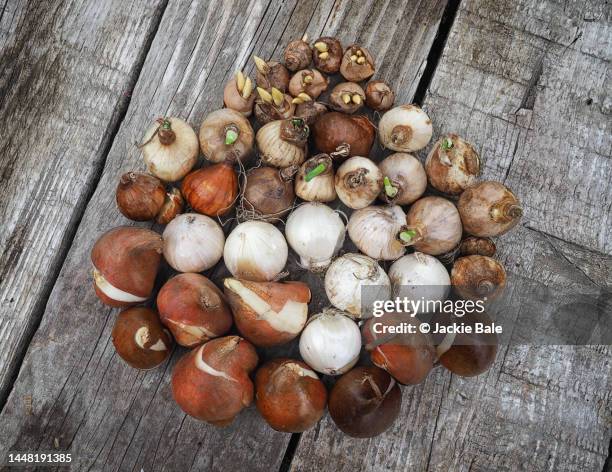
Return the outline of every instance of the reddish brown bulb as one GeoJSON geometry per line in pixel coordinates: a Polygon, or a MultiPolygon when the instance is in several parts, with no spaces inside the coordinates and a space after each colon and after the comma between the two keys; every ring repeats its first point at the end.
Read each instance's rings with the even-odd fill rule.
{"type": "Polygon", "coordinates": [[[244,218],[250,218],[268,220],[279,220],[288,213],[295,199],[293,180],[294,176],[298,169],[297,165],[281,169],[266,166],[248,170],[242,201],[242,209],[245,213],[244,218]]]}
{"type": "Polygon", "coordinates": [[[313,60],[316,68],[325,73],[330,74],[335,74],[339,71],[343,55],[343,49],[339,40],[332,37],[321,37],[314,42],[313,49],[313,60]]]}
{"type": "Polygon", "coordinates": [[[351,82],[342,82],[335,86],[330,95],[329,101],[332,108],[337,111],[350,114],[354,113],[363,107],[365,99],[365,92],[358,84],[351,82]]]}
{"type": "Polygon", "coordinates": [[[179,189],[173,187],[166,195],[164,203],[156,218],[157,223],[165,225],[167,224],[183,211],[184,207],[184,200],[179,189]]]}
{"type": "Polygon", "coordinates": [[[148,174],[135,172],[129,172],[122,175],[116,190],[116,199],[118,207],[121,213],[128,218],[135,221],[146,221],[154,219],[163,207],[166,193],[164,186],[158,178],[148,174]]]}
{"type": "Polygon", "coordinates": [[[291,71],[295,71],[306,68],[310,65],[312,58],[312,52],[306,40],[306,34],[305,37],[299,40],[295,40],[290,42],[285,50],[284,57],[286,67],[291,71]]]}
{"type": "Polygon", "coordinates": [[[355,44],[347,48],[342,59],[340,68],[340,72],[347,81],[355,82],[359,82],[367,79],[373,75],[375,71],[374,59],[367,49],[355,44]]]}
{"type": "Polygon", "coordinates": [[[369,81],[365,89],[366,105],[372,109],[381,112],[389,110],[393,105],[395,98],[394,92],[388,84],[381,80],[372,80],[374,81],[369,81]]]}
{"type": "Polygon", "coordinates": [[[257,86],[267,90],[269,90],[274,87],[284,93],[288,88],[290,76],[289,72],[284,65],[274,61],[266,61],[256,56],[253,57],[256,67],[256,80],[257,86]]]}
{"type": "Polygon", "coordinates": [[[231,163],[227,162],[225,162],[204,167],[189,174],[184,179],[182,185],[182,192],[189,204],[196,212],[211,216],[220,216],[229,212],[235,204],[238,192],[238,177],[231,163]]]}
{"type": "Polygon", "coordinates": [[[459,250],[461,255],[465,256],[472,255],[479,255],[491,257],[496,253],[496,246],[494,242],[489,238],[480,238],[471,236],[466,238],[461,242],[459,250]]]}
{"type": "Polygon", "coordinates": [[[451,273],[451,283],[456,293],[463,298],[476,299],[486,298],[490,300],[500,295],[505,287],[506,281],[506,272],[502,264],[498,261],[490,257],[478,255],[472,255],[459,258],[454,263],[451,273]]]}
{"type": "Polygon", "coordinates": [[[289,83],[289,93],[296,98],[303,97],[299,94],[306,93],[311,99],[315,99],[328,88],[329,80],[316,69],[305,69],[297,72],[293,75],[289,83]]]}
{"type": "Polygon", "coordinates": [[[348,147],[348,156],[368,156],[372,147],[376,133],[376,129],[366,116],[358,115],[348,115],[337,112],[331,112],[325,114],[318,118],[312,127],[312,132],[315,146],[320,152],[332,155],[336,153],[339,149],[348,147]]]}

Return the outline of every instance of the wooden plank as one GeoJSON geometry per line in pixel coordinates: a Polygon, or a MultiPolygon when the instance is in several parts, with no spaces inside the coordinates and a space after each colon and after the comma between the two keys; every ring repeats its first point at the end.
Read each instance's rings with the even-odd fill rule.
{"type": "Polygon", "coordinates": [[[143,53],[161,15],[162,0],[132,2],[127,10],[119,0],[94,4],[85,1],[23,2],[9,0],[0,6],[0,112],[5,121],[0,132],[0,183],[3,197],[0,201],[0,383],[0,405],[3,404],[26,347],[39,321],[45,303],[88,199],[96,185],[111,140],[129,101],[129,94],[144,58],[143,53]]]}
{"type": "MultiPolygon", "coordinates": [[[[565,2],[565,6],[549,1],[498,2],[483,0],[463,1],[424,103],[432,118],[436,133],[456,131],[474,143],[486,161],[485,177],[501,180],[514,188],[526,207],[525,221],[515,232],[498,239],[499,257],[513,273],[517,298],[523,281],[536,280],[553,287],[591,292],[612,286],[609,227],[612,192],[610,186],[609,77],[605,77],[611,52],[609,41],[609,13],[604,2],[565,2]]],[[[404,400],[400,419],[389,432],[371,440],[352,440],[338,431],[328,416],[316,428],[302,435],[290,470],[324,470],[331,462],[337,471],[368,470],[508,470],[601,471],[609,453],[611,403],[610,346],[504,346],[491,370],[476,379],[463,379],[437,368],[421,386],[403,388],[404,400]]]]}
{"type": "MultiPolygon", "coordinates": [[[[127,223],[116,211],[113,192],[119,175],[127,170],[144,167],[135,145],[150,122],[159,115],[179,115],[196,127],[208,112],[220,106],[222,86],[235,70],[244,66],[253,54],[280,58],[285,44],[306,31],[312,39],[324,33],[339,35],[344,42],[363,41],[379,56],[380,75],[398,84],[400,95],[414,93],[445,2],[440,0],[379,2],[290,1],[286,2],[191,2],[178,0],[169,2],[145,63],[126,116],[114,140],[99,185],[88,206],[69,253],[48,302],[42,322],[30,346],[19,375],[0,418],[0,458],[7,450],[54,448],[71,450],[76,456],[75,470],[271,470],[279,467],[290,436],[273,432],[252,409],[242,414],[232,426],[220,430],[186,417],[171,399],[169,383],[171,368],[182,350],[176,351],[171,361],[162,368],[145,373],[131,370],[114,353],[110,337],[115,311],[103,307],[94,296],[90,286],[89,251],[96,237],[110,227],[127,223]]],[[[326,303],[318,298],[317,307],[326,303]]]]}

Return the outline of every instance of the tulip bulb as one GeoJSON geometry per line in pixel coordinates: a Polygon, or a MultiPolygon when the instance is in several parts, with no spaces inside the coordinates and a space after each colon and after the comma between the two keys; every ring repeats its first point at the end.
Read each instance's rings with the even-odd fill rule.
{"type": "Polygon", "coordinates": [[[115,307],[124,307],[144,302],[149,298],[153,291],[154,284],[161,260],[162,242],[160,235],[150,230],[136,227],[119,227],[110,230],[100,237],[92,249],[91,254],[95,290],[97,295],[105,304],[115,307]]]}
{"type": "Polygon", "coordinates": [[[192,213],[180,215],[170,222],[165,229],[163,235],[163,252],[166,260],[171,267],[180,272],[201,272],[214,266],[221,258],[225,241],[223,232],[219,224],[208,216],[192,213]]]}
{"type": "Polygon", "coordinates": [[[209,340],[226,334],[232,326],[232,314],[223,294],[208,278],[196,273],[186,273],[177,275],[166,282],[161,289],[157,297],[157,305],[162,323],[171,331],[178,344],[188,347],[193,347],[209,340]]]}
{"type": "Polygon", "coordinates": [[[149,172],[163,181],[171,182],[180,180],[193,168],[197,161],[198,151],[198,141],[195,133],[189,124],[180,118],[171,117],[158,120],[146,133],[141,147],[144,159],[149,172]]]}
{"type": "Polygon", "coordinates": [[[232,309],[237,328],[242,335],[256,346],[267,347],[283,344],[295,338],[302,330],[306,322],[308,314],[308,306],[311,296],[308,286],[301,282],[253,282],[232,278],[228,278],[224,280],[225,293],[232,309]]]}
{"type": "Polygon", "coordinates": [[[181,189],[184,196],[194,211],[210,216],[221,216],[227,214],[234,206],[237,198],[238,190],[238,177],[230,162],[227,161],[220,163],[204,167],[193,172],[187,175],[183,181],[181,189]]]}
{"type": "Polygon", "coordinates": [[[348,253],[334,260],[327,271],[325,277],[325,292],[331,304],[335,307],[348,313],[355,318],[368,318],[372,316],[371,307],[368,303],[364,306],[361,299],[370,302],[377,300],[388,300],[391,295],[391,284],[388,276],[375,260],[365,255],[348,253]],[[371,286],[365,290],[365,286],[371,286]]]}
{"type": "Polygon", "coordinates": [[[398,236],[405,227],[406,216],[400,206],[394,205],[386,206],[370,206],[352,213],[347,226],[348,234],[351,240],[361,252],[377,260],[395,260],[404,254],[406,245],[398,236]]]}
{"type": "Polygon", "coordinates": [[[357,363],[361,347],[361,335],[357,324],[344,314],[332,311],[326,311],[310,318],[301,335],[299,345],[300,354],[306,363],[316,371],[329,375],[338,375],[348,371],[357,363]]]}
{"type": "Polygon", "coordinates": [[[338,213],[326,205],[319,203],[305,203],[296,208],[288,217],[285,229],[287,241],[294,251],[299,255],[302,266],[309,270],[318,271],[325,269],[343,245],[345,234],[345,226],[338,213]]]}
{"type": "Polygon", "coordinates": [[[224,261],[226,266],[232,275],[237,278],[260,282],[273,280],[284,269],[288,255],[288,248],[285,239],[280,231],[270,223],[259,221],[248,221],[237,225],[227,238],[223,252],[224,261]]]}
{"type": "Polygon", "coordinates": [[[384,147],[399,152],[411,152],[419,150],[427,146],[431,139],[433,130],[431,121],[426,113],[420,108],[414,105],[401,105],[386,112],[381,119],[379,123],[379,138],[384,147]]]}
{"type": "Polygon", "coordinates": [[[149,174],[133,172],[129,172],[122,175],[116,190],[116,197],[117,205],[121,213],[128,218],[137,221],[145,221],[154,219],[161,210],[165,202],[166,192],[163,184],[159,179],[149,174]]]}
{"type": "Polygon", "coordinates": [[[228,336],[210,341],[184,355],[175,365],[172,375],[172,391],[174,399],[184,412],[191,416],[218,426],[225,426],[230,424],[239,412],[251,404],[254,396],[254,386],[249,376],[258,363],[258,357],[254,348],[249,342],[237,336],[228,336]]]}
{"type": "Polygon", "coordinates": [[[376,134],[376,129],[366,116],[360,115],[348,115],[337,112],[330,112],[322,115],[316,120],[312,128],[314,144],[319,151],[330,155],[343,147],[348,147],[348,156],[368,156],[373,145],[376,134]]]}

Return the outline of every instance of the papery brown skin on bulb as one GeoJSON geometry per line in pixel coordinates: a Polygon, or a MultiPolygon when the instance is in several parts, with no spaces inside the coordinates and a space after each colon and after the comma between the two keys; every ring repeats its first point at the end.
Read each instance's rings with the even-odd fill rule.
{"type": "Polygon", "coordinates": [[[368,319],[362,331],[364,345],[370,353],[370,357],[373,364],[385,370],[399,382],[405,385],[414,385],[423,382],[433,367],[436,357],[435,349],[432,340],[429,335],[421,332],[418,328],[420,322],[416,319],[394,313],[386,313],[382,316],[368,319]],[[380,330],[380,326],[392,326],[397,327],[406,322],[413,324],[416,328],[416,333],[386,334],[377,334],[375,330],[375,324],[379,324],[376,331],[380,330]]]}
{"type": "Polygon", "coordinates": [[[430,184],[437,190],[450,195],[458,195],[471,185],[475,184],[481,171],[480,159],[478,154],[472,145],[454,133],[450,133],[441,137],[434,145],[425,162],[425,168],[430,184]]]}
{"type": "Polygon", "coordinates": [[[418,251],[433,255],[439,255],[449,252],[459,244],[462,234],[462,224],[456,207],[449,201],[441,197],[430,196],[419,199],[411,206],[406,216],[407,226],[418,233],[410,243],[418,251]]]}
{"type": "Polygon", "coordinates": [[[327,390],[314,371],[303,362],[291,359],[282,358],[272,360],[263,365],[257,372],[255,381],[256,391],[256,405],[259,412],[272,428],[278,431],[294,433],[301,433],[315,425],[324,414],[327,401],[327,390]]]}
{"type": "Polygon", "coordinates": [[[300,117],[304,119],[307,125],[312,126],[317,119],[322,115],[328,111],[327,107],[322,103],[314,101],[308,101],[303,103],[296,106],[294,115],[295,114],[296,117],[300,117]]]}
{"type": "Polygon", "coordinates": [[[226,214],[232,209],[235,204],[238,193],[238,177],[231,163],[226,161],[201,168],[187,175],[183,181],[181,189],[184,196],[189,204],[196,212],[210,216],[221,216],[226,214]]]}
{"type": "Polygon", "coordinates": [[[374,59],[369,50],[356,44],[353,44],[346,49],[341,62],[340,71],[341,75],[348,81],[355,82],[360,82],[367,79],[373,75],[375,71],[374,59]]]}
{"type": "Polygon", "coordinates": [[[314,42],[313,52],[313,61],[316,68],[325,73],[330,74],[335,74],[339,72],[343,54],[343,49],[339,40],[332,37],[321,37],[314,42]],[[321,43],[326,46],[320,46],[321,43]]]}
{"type": "Polygon", "coordinates": [[[502,235],[517,225],[523,214],[523,210],[516,196],[504,185],[498,182],[490,181],[484,181],[467,188],[461,195],[457,205],[465,231],[473,236],[482,237],[492,237],[502,235]]]}
{"type": "Polygon", "coordinates": [[[291,71],[295,71],[306,68],[310,65],[312,58],[312,52],[308,43],[303,39],[299,39],[290,42],[285,50],[284,57],[285,66],[291,71]]]}
{"type": "MultiPolygon", "coordinates": [[[[441,344],[438,344],[437,349],[440,363],[451,372],[462,377],[471,377],[479,375],[487,371],[495,361],[497,350],[498,340],[496,334],[478,333],[458,333],[453,337],[452,346],[441,349],[441,344]]],[[[448,325],[452,322],[471,326],[473,331],[477,322],[490,327],[493,322],[485,312],[480,313],[473,311],[465,314],[460,318],[437,315],[437,319],[441,318],[440,323],[448,325]]]]}
{"type": "Polygon", "coordinates": [[[329,84],[329,80],[316,69],[304,69],[295,73],[290,80],[289,85],[289,93],[296,98],[300,93],[305,93],[313,99],[315,99],[325,91],[329,84]]]}
{"type": "Polygon", "coordinates": [[[168,192],[166,194],[165,201],[156,218],[156,222],[160,224],[165,225],[171,221],[178,215],[183,212],[184,206],[184,200],[180,191],[178,188],[173,188],[168,192]]]}
{"type": "Polygon", "coordinates": [[[337,151],[340,146],[347,145],[350,147],[348,157],[357,156],[368,156],[373,145],[376,134],[376,129],[366,116],[360,115],[348,115],[337,112],[330,112],[323,115],[317,119],[312,127],[312,133],[315,146],[320,152],[331,154],[337,151]]]}
{"type": "Polygon", "coordinates": [[[224,282],[224,291],[233,313],[235,322],[239,332],[248,340],[257,346],[264,347],[274,346],[286,343],[297,337],[305,325],[308,314],[308,304],[311,299],[311,293],[309,287],[301,282],[254,282],[241,279],[227,278],[224,282]],[[264,312],[258,309],[263,305],[267,308],[264,312]]]}
{"type": "Polygon", "coordinates": [[[478,255],[459,257],[454,263],[451,273],[451,283],[455,292],[460,296],[464,298],[475,299],[481,299],[485,297],[490,301],[501,294],[506,284],[506,272],[502,264],[498,261],[490,257],[478,255]]]}
{"type": "Polygon", "coordinates": [[[247,212],[252,212],[254,218],[266,220],[272,220],[281,218],[288,213],[295,199],[293,179],[294,175],[297,171],[297,166],[293,166],[283,169],[279,169],[265,166],[265,167],[254,168],[248,171],[243,196],[243,201],[242,205],[247,212]]]}
{"type": "Polygon", "coordinates": [[[395,98],[395,94],[388,84],[381,80],[374,80],[368,82],[365,89],[366,105],[373,110],[381,112],[388,110],[393,106],[395,98]]]}
{"type": "Polygon", "coordinates": [[[164,186],[161,181],[156,177],[148,174],[136,172],[129,172],[122,175],[116,190],[116,199],[117,205],[121,213],[126,217],[135,221],[146,221],[154,219],[163,206],[166,193],[164,186]]]}
{"type": "Polygon", "coordinates": [[[343,82],[336,85],[332,90],[329,99],[330,107],[337,111],[349,114],[355,113],[364,106],[365,98],[365,92],[358,84],[351,82],[343,82]]]}
{"type": "Polygon", "coordinates": [[[281,104],[277,105],[273,102],[265,102],[260,98],[255,101],[254,112],[256,120],[260,125],[264,125],[273,121],[288,119],[294,116],[296,107],[296,105],[292,103],[292,97],[286,93],[281,104]]]}
{"type": "Polygon", "coordinates": [[[283,92],[287,91],[290,78],[290,73],[284,65],[274,61],[266,61],[263,73],[256,60],[256,82],[259,87],[269,90],[273,87],[278,89],[283,92]]]}
{"type": "Polygon", "coordinates": [[[172,278],[163,285],[157,297],[157,305],[160,315],[161,322],[171,331],[178,344],[188,347],[192,347],[225,334],[229,331],[232,325],[232,314],[223,294],[219,288],[205,276],[195,273],[183,273],[172,278]]]}
{"type": "Polygon", "coordinates": [[[469,236],[462,241],[459,249],[460,255],[466,256],[473,255],[479,255],[491,257],[496,253],[496,246],[494,242],[489,238],[482,238],[471,236],[469,236]]]}
{"type": "Polygon", "coordinates": [[[238,336],[228,336],[211,340],[187,353],[175,365],[172,375],[172,391],[174,399],[184,412],[197,419],[208,422],[216,426],[228,426],[240,412],[252,403],[254,395],[254,386],[249,376],[256,366],[259,358],[252,344],[238,336]]]}
{"type": "Polygon", "coordinates": [[[333,420],[341,431],[350,436],[358,438],[367,438],[377,436],[390,428],[399,414],[401,406],[401,392],[398,385],[388,373],[377,367],[356,367],[341,377],[332,389],[329,398],[328,409],[333,420]]]}
{"type": "Polygon", "coordinates": [[[153,368],[161,364],[169,357],[172,346],[172,339],[165,330],[157,315],[152,309],[144,307],[134,307],[121,311],[116,320],[112,332],[112,339],[114,347],[121,358],[132,367],[145,370],[153,368]]]}
{"type": "Polygon", "coordinates": [[[151,230],[135,227],[118,227],[108,231],[99,238],[92,248],[91,258],[94,269],[94,285],[97,295],[105,304],[115,307],[125,307],[140,303],[148,298],[153,291],[154,284],[161,260],[162,246],[162,239],[160,235],[151,230]],[[102,290],[106,283],[121,291],[140,299],[129,301],[113,299],[102,290]]]}

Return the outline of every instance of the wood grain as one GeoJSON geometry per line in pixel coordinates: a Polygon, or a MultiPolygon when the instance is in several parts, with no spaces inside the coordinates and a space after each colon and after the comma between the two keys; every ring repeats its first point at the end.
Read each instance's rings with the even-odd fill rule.
{"type": "Polygon", "coordinates": [[[53,282],[60,268],[86,203],[97,183],[111,140],[129,101],[129,92],[135,81],[143,59],[143,51],[155,29],[163,1],[136,1],[126,10],[120,1],[99,2],[98,6],[86,1],[24,2],[9,0],[0,6],[0,114],[4,117],[0,139],[0,180],[3,195],[0,201],[0,383],[0,404],[3,404],[26,347],[38,323],[53,282]]]}
{"type": "MultiPolygon", "coordinates": [[[[484,177],[502,180],[515,190],[527,209],[522,227],[498,240],[499,256],[515,277],[510,282],[517,297],[527,281],[538,281],[552,287],[592,293],[612,286],[609,227],[612,192],[610,185],[609,55],[609,13],[604,2],[565,2],[565,6],[551,1],[498,2],[484,0],[463,1],[424,103],[438,133],[455,131],[472,141],[486,161],[484,177]]],[[[512,471],[516,470],[601,471],[608,455],[612,428],[610,346],[504,346],[491,370],[477,378],[463,379],[437,368],[422,386],[403,388],[404,400],[400,417],[390,432],[371,440],[352,440],[338,431],[328,417],[316,428],[302,435],[291,470],[323,470],[332,462],[335,470],[429,470],[512,471]]],[[[532,314],[535,325],[539,314],[532,314]]]]}
{"type": "Polygon", "coordinates": [[[415,2],[336,2],[323,0],[275,2],[204,2],[170,1],[149,51],[125,117],[111,146],[100,182],[86,210],[70,250],[46,306],[42,322],[30,346],[0,420],[0,457],[10,450],[57,448],[75,453],[74,470],[269,470],[279,468],[290,436],[271,431],[252,408],[242,414],[232,426],[220,430],[186,417],[172,401],[169,383],[171,369],[180,351],[160,369],[142,373],[129,368],[115,355],[110,338],[115,311],[102,307],[90,288],[89,251],[96,237],[113,226],[129,223],[115,209],[114,190],[119,175],[127,170],[144,168],[136,146],[147,126],[159,115],[175,115],[187,119],[195,128],[207,113],[221,105],[221,88],[235,70],[250,62],[250,55],[280,58],[285,44],[307,31],[312,39],[324,33],[338,33],[344,42],[363,41],[380,57],[380,75],[399,83],[404,93],[414,93],[445,2],[438,0],[415,2]]]}

